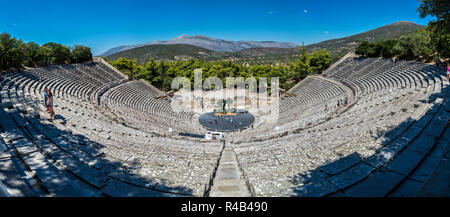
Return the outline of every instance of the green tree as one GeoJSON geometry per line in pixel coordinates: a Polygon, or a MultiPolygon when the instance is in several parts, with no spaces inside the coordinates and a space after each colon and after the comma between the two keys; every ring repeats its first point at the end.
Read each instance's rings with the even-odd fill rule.
{"type": "Polygon", "coordinates": [[[71,58],[73,63],[78,63],[92,60],[92,56],[91,49],[88,47],[81,45],[75,45],[71,51],[71,58]]]}
{"type": "Polygon", "coordinates": [[[39,45],[33,42],[28,42],[30,43],[25,44],[25,48],[24,65],[31,67],[40,66],[46,65],[50,51],[47,47],[42,47],[39,45]]]}
{"type": "Polygon", "coordinates": [[[395,52],[399,54],[403,58],[409,59],[420,58],[428,58],[432,53],[431,43],[431,39],[429,33],[424,30],[420,30],[415,33],[400,37],[399,41],[394,47],[395,52]]]}
{"type": "Polygon", "coordinates": [[[450,1],[446,0],[421,0],[422,3],[418,9],[418,13],[419,12],[421,17],[423,18],[429,15],[437,17],[437,21],[442,21],[446,20],[448,22],[450,18],[450,1]]]}
{"type": "Polygon", "coordinates": [[[450,1],[446,0],[422,0],[422,5],[417,9],[423,19],[427,16],[431,16],[436,18],[436,20],[432,21],[428,24],[427,29],[430,33],[432,46],[442,57],[446,58],[450,58],[450,1]]]}
{"type": "Polygon", "coordinates": [[[397,55],[397,54],[394,49],[395,45],[399,42],[397,40],[393,39],[388,39],[390,40],[379,41],[377,44],[377,53],[378,53],[380,57],[385,57],[389,58],[394,56],[397,55]]]}
{"type": "MultiPolygon", "coordinates": [[[[446,58],[450,58],[450,30],[443,28],[442,27],[441,20],[441,22],[432,22],[428,24],[427,29],[430,33],[431,43],[433,47],[442,57],[446,58]]],[[[450,26],[447,22],[447,27],[449,27],[450,26]]]]}
{"type": "Polygon", "coordinates": [[[117,60],[112,62],[112,65],[117,69],[130,77],[130,80],[133,80],[133,61],[122,57],[118,59],[117,60]]]}
{"type": "Polygon", "coordinates": [[[355,54],[363,56],[367,56],[368,44],[370,43],[367,41],[362,41],[355,49],[355,54]]]}
{"type": "Polygon", "coordinates": [[[42,46],[39,45],[33,42],[23,43],[22,39],[16,39],[6,32],[1,34],[0,35],[0,70],[18,69],[23,65],[32,67],[53,64],[66,64],[71,63],[73,58],[79,62],[92,59],[90,48],[79,45],[75,46],[72,51],[67,47],[63,45],[55,43],[48,43],[42,46]]]}
{"type": "Polygon", "coordinates": [[[173,78],[169,77],[164,77],[163,81],[162,86],[163,91],[166,91],[171,90],[171,85],[173,78]]]}
{"type": "Polygon", "coordinates": [[[308,61],[308,57],[309,57],[303,42],[302,41],[301,51],[299,61],[303,62],[307,62],[308,61]]]}
{"type": "Polygon", "coordinates": [[[25,54],[25,47],[23,41],[20,39],[18,40],[7,33],[3,33],[1,34],[0,35],[0,69],[7,70],[13,68],[20,68],[23,62],[25,54]]]}
{"type": "Polygon", "coordinates": [[[325,49],[320,49],[322,50],[317,50],[312,53],[309,58],[310,66],[310,68],[311,66],[313,71],[317,71],[317,73],[320,73],[329,67],[331,63],[331,56],[329,52],[325,49]]]}
{"type": "Polygon", "coordinates": [[[71,54],[70,50],[67,46],[60,44],[51,42],[43,45],[45,47],[46,47],[50,48],[49,59],[49,64],[67,64],[71,63],[71,54]]]}
{"type": "Polygon", "coordinates": [[[299,81],[303,79],[313,72],[309,64],[309,56],[304,45],[302,45],[301,51],[300,58],[295,61],[291,66],[292,70],[293,70],[292,77],[295,81],[299,81]]]}

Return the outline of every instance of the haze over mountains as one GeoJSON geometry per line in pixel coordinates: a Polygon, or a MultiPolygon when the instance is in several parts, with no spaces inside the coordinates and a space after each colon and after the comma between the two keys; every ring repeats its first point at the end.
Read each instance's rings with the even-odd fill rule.
{"type": "Polygon", "coordinates": [[[123,51],[131,49],[148,45],[153,45],[157,44],[161,45],[180,44],[186,44],[195,46],[215,51],[222,52],[234,52],[246,49],[253,48],[273,47],[282,48],[290,48],[297,47],[298,44],[291,42],[262,41],[233,41],[229,40],[217,39],[211,37],[199,35],[193,36],[186,35],[182,35],[173,39],[162,41],[154,41],[144,44],[129,45],[129,46],[124,45],[112,48],[101,55],[102,56],[107,56],[123,51]]]}
{"type": "MultiPolygon", "coordinates": [[[[205,36],[191,36],[184,35],[167,41],[156,41],[141,45],[121,46],[116,47],[109,50],[102,55],[111,60],[115,60],[121,57],[132,59],[136,58],[141,63],[145,63],[148,59],[153,58],[157,60],[175,60],[194,59],[192,58],[207,60],[231,60],[240,63],[249,63],[270,64],[280,62],[287,62],[291,61],[299,55],[301,49],[297,44],[289,42],[283,42],[265,41],[261,42],[251,41],[232,41],[212,38],[205,36]]],[[[387,25],[368,31],[342,38],[329,40],[318,43],[304,46],[310,52],[320,49],[327,49],[335,60],[346,53],[354,50],[361,40],[374,41],[400,37],[426,27],[415,23],[405,21],[401,21],[387,25]]]]}

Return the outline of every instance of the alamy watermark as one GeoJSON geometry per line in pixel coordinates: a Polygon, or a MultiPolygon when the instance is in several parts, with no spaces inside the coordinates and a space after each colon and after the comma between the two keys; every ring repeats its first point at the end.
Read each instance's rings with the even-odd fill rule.
{"type": "Polygon", "coordinates": [[[249,77],[245,79],[241,77],[226,77],[226,88],[223,87],[223,83],[221,79],[217,77],[209,77],[202,80],[202,69],[195,69],[194,74],[193,89],[189,79],[185,77],[177,77],[172,80],[171,88],[178,91],[174,96],[171,105],[173,112],[180,112],[187,108],[191,111],[201,114],[214,111],[224,113],[228,111],[237,112],[244,110],[256,115],[257,113],[262,123],[272,123],[278,121],[279,111],[279,77],[270,77],[270,88],[268,85],[268,77],[259,77],[258,81],[255,77],[249,77]],[[184,106],[180,106],[181,102],[184,106]]]}

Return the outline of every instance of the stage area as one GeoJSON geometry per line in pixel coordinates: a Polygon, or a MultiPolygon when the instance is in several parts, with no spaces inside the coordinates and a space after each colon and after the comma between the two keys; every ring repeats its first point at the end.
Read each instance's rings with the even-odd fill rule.
{"type": "Polygon", "coordinates": [[[213,131],[226,132],[230,132],[237,131],[241,129],[249,128],[254,123],[255,119],[253,115],[247,112],[233,113],[228,113],[224,115],[222,113],[210,112],[211,113],[206,113],[200,116],[199,119],[200,124],[209,130],[213,131]]]}

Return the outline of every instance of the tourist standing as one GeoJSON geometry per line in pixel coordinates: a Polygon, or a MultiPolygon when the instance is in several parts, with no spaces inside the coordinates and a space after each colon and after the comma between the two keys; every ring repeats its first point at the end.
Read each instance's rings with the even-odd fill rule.
{"type": "Polygon", "coordinates": [[[47,111],[49,111],[48,100],[48,90],[46,87],[44,90],[44,99],[43,97],[45,106],[47,109],[47,111]]]}
{"type": "Polygon", "coordinates": [[[54,104],[54,100],[53,95],[51,91],[49,91],[48,96],[48,105],[51,119],[54,120],[55,118],[54,107],[53,109],[54,104]]]}

